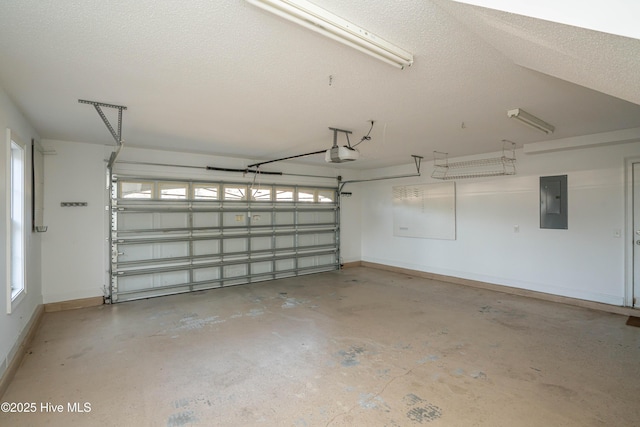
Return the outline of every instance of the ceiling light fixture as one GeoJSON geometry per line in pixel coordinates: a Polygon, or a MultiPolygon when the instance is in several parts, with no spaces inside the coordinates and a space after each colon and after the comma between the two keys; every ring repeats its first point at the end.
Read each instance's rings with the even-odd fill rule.
{"type": "Polygon", "coordinates": [[[360,51],[396,67],[402,69],[413,64],[413,55],[362,28],[319,7],[305,0],[246,0],[250,3],[267,11],[360,51]]]}
{"type": "Polygon", "coordinates": [[[508,110],[507,115],[509,118],[513,118],[530,127],[546,134],[550,134],[554,132],[555,128],[554,126],[519,108],[515,108],[517,109],[508,110]]]}

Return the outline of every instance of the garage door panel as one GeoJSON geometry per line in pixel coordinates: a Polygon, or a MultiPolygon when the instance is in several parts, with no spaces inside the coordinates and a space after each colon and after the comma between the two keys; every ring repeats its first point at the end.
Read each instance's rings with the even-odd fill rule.
{"type": "Polygon", "coordinates": [[[254,237],[250,239],[251,249],[253,251],[260,251],[272,249],[273,239],[271,236],[266,236],[264,237],[254,237]]]}
{"type": "Polygon", "coordinates": [[[251,226],[265,227],[273,225],[273,217],[272,213],[268,212],[252,212],[250,218],[250,222],[251,226]]]}
{"type": "Polygon", "coordinates": [[[277,225],[294,225],[295,221],[295,216],[294,212],[276,212],[275,215],[274,223],[277,225]]]}
{"type": "Polygon", "coordinates": [[[118,290],[121,292],[138,291],[151,288],[179,285],[188,283],[188,271],[171,271],[173,272],[156,273],[137,275],[120,278],[118,285],[118,290]]]}
{"type": "Polygon", "coordinates": [[[148,244],[144,245],[130,245],[126,247],[121,246],[121,249],[118,255],[118,261],[123,262],[128,262],[144,260],[153,259],[153,244],[148,244]]]}
{"type": "MultiPolygon", "coordinates": [[[[131,185],[112,185],[111,216],[111,298],[113,302],[248,283],[335,269],[339,267],[337,237],[339,232],[337,202],[326,203],[335,199],[336,189],[317,189],[263,185],[250,201],[246,201],[248,184],[218,183],[165,182],[159,178],[143,178],[144,188],[132,181],[131,185]],[[221,193],[209,190],[204,198],[202,188],[222,189],[221,193]],[[125,195],[121,192],[122,188],[128,189],[125,195]]],[[[114,181],[128,179],[115,174],[114,181]]]]}
{"type": "Polygon", "coordinates": [[[228,265],[223,267],[224,277],[225,279],[230,278],[239,277],[243,277],[248,275],[248,264],[241,264],[239,265],[228,265]]]}
{"type": "Polygon", "coordinates": [[[153,243],[143,244],[121,245],[122,249],[118,258],[118,261],[123,262],[128,262],[148,260],[178,257],[185,257],[189,255],[188,246],[187,242],[168,242],[166,243],[153,243]]]}
{"type": "Polygon", "coordinates": [[[194,256],[215,255],[220,253],[220,239],[211,240],[202,240],[193,242],[193,252],[194,256]]]}
{"type": "Polygon", "coordinates": [[[248,238],[234,238],[232,239],[225,239],[223,242],[223,248],[225,253],[229,253],[248,252],[248,238]]]}
{"type": "Polygon", "coordinates": [[[188,227],[188,214],[184,213],[159,213],[154,215],[154,219],[158,225],[158,226],[154,228],[184,228],[188,227]]]}
{"type": "Polygon", "coordinates": [[[294,247],[295,243],[295,237],[292,235],[287,235],[283,236],[277,236],[275,240],[275,245],[277,249],[292,248],[294,247]]]}
{"type": "Polygon", "coordinates": [[[196,282],[213,281],[221,279],[221,267],[211,267],[207,268],[194,269],[194,275],[194,279],[196,282]]]}
{"type": "Polygon", "coordinates": [[[247,212],[239,211],[235,211],[231,212],[223,212],[223,222],[222,227],[243,227],[247,226],[248,222],[248,216],[247,212]]]}
{"type": "Polygon", "coordinates": [[[118,218],[119,220],[118,229],[121,231],[150,228],[149,225],[154,223],[153,219],[154,217],[153,213],[129,213],[125,215],[120,214],[118,218]]]}
{"type": "Polygon", "coordinates": [[[323,233],[318,233],[303,235],[299,236],[299,246],[302,247],[314,246],[323,245],[330,245],[335,243],[335,234],[332,232],[327,232],[323,233]]]}
{"type": "Polygon", "coordinates": [[[119,231],[154,229],[177,228],[187,228],[188,224],[188,215],[184,213],[160,213],[138,212],[128,213],[119,213],[119,231]]]}
{"type": "Polygon", "coordinates": [[[276,261],[275,265],[276,267],[276,271],[278,271],[293,270],[296,266],[296,264],[295,259],[291,258],[292,259],[283,259],[276,261]]]}
{"type": "Polygon", "coordinates": [[[196,227],[203,227],[201,228],[207,227],[212,228],[219,227],[220,217],[219,213],[215,212],[195,212],[193,215],[193,226],[196,227]]]}
{"type": "Polygon", "coordinates": [[[251,263],[251,274],[254,275],[260,275],[273,272],[273,262],[269,261],[264,261],[262,262],[255,262],[251,263]]]}
{"type": "Polygon", "coordinates": [[[315,255],[313,256],[306,256],[298,258],[298,267],[300,268],[321,267],[331,265],[335,262],[335,255],[315,255]]]}
{"type": "Polygon", "coordinates": [[[298,219],[298,224],[310,224],[327,223],[331,223],[335,222],[335,211],[327,211],[325,212],[300,212],[298,219]]]}

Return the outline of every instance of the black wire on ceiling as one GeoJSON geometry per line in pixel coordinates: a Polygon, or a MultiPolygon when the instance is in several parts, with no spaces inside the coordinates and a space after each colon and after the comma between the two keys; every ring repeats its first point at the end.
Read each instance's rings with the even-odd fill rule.
{"type": "Polygon", "coordinates": [[[347,138],[347,141],[349,148],[354,148],[356,147],[366,140],[367,141],[371,140],[371,138],[370,134],[372,130],[374,125],[374,121],[372,120],[370,121],[371,125],[370,128],[367,134],[361,138],[361,140],[357,143],[352,146],[351,145],[349,139],[349,134],[346,134],[347,138]]]}
{"type": "MultiPolygon", "coordinates": [[[[321,154],[327,151],[325,149],[317,151],[281,158],[252,164],[247,166],[247,168],[258,168],[262,165],[280,161],[293,159],[317,154],[321,154]]],[[[354,148],[362,143],[362,142],[371,140],[370,134],[373,128],[375,122],[372,120],[370,121],[371,125],[367,134],[362,137],[360,141],[352,146],[349,140],[349,132],[343,131],[346,135],[347,139],[347,144],[350,149],[354,149],[354,148]]]]}

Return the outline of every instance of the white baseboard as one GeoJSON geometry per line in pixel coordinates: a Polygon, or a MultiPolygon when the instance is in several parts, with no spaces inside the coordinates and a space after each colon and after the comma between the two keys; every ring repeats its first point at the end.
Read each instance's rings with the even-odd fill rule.
{"type": "Polygon", "coordinates": [[[41,321],[44,311],[44,306],[41,304],[36,307],[31,318],[19,336],[14,345],[0,367],[0,398],[4,395],[18,368],[21,364],[25,354],[31,343],[41,321]]]}
{"type": "Polygon", "coordinates": [[[490,290],[505,293],[539,299],[547,301],[555,302],[612,313],[630,316],[640,316],[640,310],[619,305],[600,302],[533,290],[526,289],[476,280],[421,271],[366,261],[361,261],[359,266],[395,272],[423,278],[490,290]]]}

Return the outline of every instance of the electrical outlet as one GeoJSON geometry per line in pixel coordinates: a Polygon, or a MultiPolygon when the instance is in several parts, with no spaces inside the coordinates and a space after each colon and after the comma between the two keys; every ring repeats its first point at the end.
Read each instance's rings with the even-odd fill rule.
{"type": "Polygon", "coordinates": [[[514,233],[519,233],[520,230],[519,225],[514,225],[513,229],[514,233]]]}

